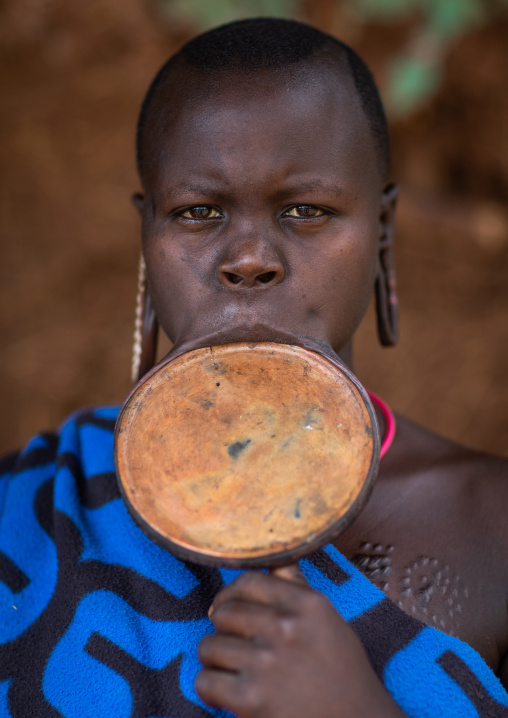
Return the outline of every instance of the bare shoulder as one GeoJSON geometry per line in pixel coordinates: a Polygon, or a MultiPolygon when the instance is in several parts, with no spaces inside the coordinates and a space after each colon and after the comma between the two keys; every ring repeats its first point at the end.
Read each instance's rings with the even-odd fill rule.
{"type": "Polygon", "coordinates": [[[398,422],[398,443],[395,447],[392,466],[394,471],[406,476],[406,480],[423,481],[431,481],[436,484],[435,489],[442,488],[443,492],[450,491],[468,502],[475,502],[476,512],[486,509],[491,511],[489,525],[495,517],[501,520],[503,532],[506,533],[506,512],[508,496],[508,459],[468,448],[439,435],[400,416],[398,422]]]}
{"type": "Polygon", "coordinates": [[[432,517],[431,523],[438,537],[442,536],[446,542],[462,548],[471,557],[476,554],[478,562],[483,561],[486,570],[496,567],[496,573],[500,580],[505,582],[506,593],[508,597],[508,459],[467,448],[432,432],[408,420],[400,418],[398,422],[398,443],[386,467],[388,482],[406,486],[409,494],[414,496],[413,502],[415,510],[425,508],[432,517]],[[506,570],[499,571],[504,564],[506,570]]]}
{"type": "Polygon", "coordinates": [[[399,526],[406,531],[411,524],[418,537],[420,532],[430,540],[429,532],[435,530],[434,537],[444,536],[456,543],[478,534],[482,542],[496,541],[498,549],[506,549],[508,559],[508,534],[506,517],[508,512],[508,459],[470,449],[437,434],[403,417],[397,416],[397,436],[387,455],[383,458],[375,488],[364,515],[365,520],[381,526],[388,516],[390,527],[399,526]]]}

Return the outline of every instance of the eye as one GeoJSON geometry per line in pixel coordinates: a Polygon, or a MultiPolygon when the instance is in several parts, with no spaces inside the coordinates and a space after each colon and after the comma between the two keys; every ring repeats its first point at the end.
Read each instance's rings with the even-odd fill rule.
{"type": "Polygon", "coordinates": [[[283,215],[287,217],[302,218],[313,218],[325,216],[327,213],[322,209],[318,207],[311,205],[300,205],[289,208],[283,215]]]}
{"type": "Polygon", "coordinates": [[[185,219],[196,220],[205,220],[218,218],[222,216],[218,210],[212,207],[208,206],[195,206],[181,212],[179,216],[185,219]]]}

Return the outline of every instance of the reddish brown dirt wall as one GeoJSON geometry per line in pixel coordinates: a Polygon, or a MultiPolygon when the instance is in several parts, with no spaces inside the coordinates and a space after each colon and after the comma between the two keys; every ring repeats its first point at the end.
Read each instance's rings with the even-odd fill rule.
{"type": "MultiPolygon", "coordinates": [[[[186,34],[179,29],[168,32],[143,0],[89,0],[85,3],[18,1],[0,9],[0,46],[3,98],[0,108],[0,213],[1,253],[0,273],[2,350],[0,357],[0,450],[8,450],[22,444],[33,432],[55,426],[71,411],[79,406],[121,401],[129,389],[130,346],[137,269],[139,222],[128,196],[139,187],[134,170],[133,136],[139,103],[155,70],[186,34]]],[[[506,208],[508,189],[508,101],[506,93],[508,24],[505,20],[462,39],[452,51],[446,66],[446,81],[437,98],[409,120],[394,124],[394,173],[404,189],[400,208],[397,255],[402,313],[402,339],[396,350],[378,349],[371,311],[356,342],[356,370],[368,386],[390,400],[396,409],[448,436],[478,447],[508,455],[508,321],[508,218],[506,208]]],[[[404,41],[406,28],[358,28],[347,24],[339,14],[326,15],[327,3],[309,4],[308,18],[351,41],[372,62],[381,81],[385,57],[404,41]]]]}

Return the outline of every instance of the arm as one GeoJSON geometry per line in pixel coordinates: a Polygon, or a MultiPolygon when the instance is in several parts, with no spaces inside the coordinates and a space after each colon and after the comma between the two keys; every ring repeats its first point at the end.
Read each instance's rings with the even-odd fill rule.
{"type": "Polygon", "coordinates": [[[196,680],[196,690],[204,702],[213,707],[227,708],[241,718],[294,718],[315,716],[321,718],[400,718],[404,715],[375,674],[358,638],[324,595],[310,588],[303,577],[293,574],[293,582],[273,575],[252,572],[246,573],[219,593],[213,604],[211,618],[216,630],[216,634],[205,637],[199,647],[199,657],[204,667],[196,680]]]}

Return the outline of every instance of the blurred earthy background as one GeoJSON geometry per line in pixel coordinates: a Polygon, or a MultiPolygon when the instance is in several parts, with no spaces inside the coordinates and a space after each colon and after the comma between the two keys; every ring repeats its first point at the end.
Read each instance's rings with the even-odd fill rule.
{"type": "Polygon", "coordinates": [[[139,187],[134,168],[134,132],[138,109],[149,81],[167,56],[197,31],[240,17],[274,15],[304,19],[350,43],[371,64],[389,111],[394,149],[393,176],[403,187],[398,224],[398,272],[402,313],[400,346],[392,350],[377,347],[372,307],[356,342],[356,371],[367,386],[384,396],[396,410],[454,439],[508,456],[508,99],[508,2],[504,0],[228,0],[1,0],[0,5],[0,42],[2,98],[0,105],[0,211],[1,257],[0,450],[5,451],[24,443],[33,432],[57,426],[70,411],[84,405],[122,402],[130,386],[129,371],[138,256],[139,220],[128,198],[139,187]]]}

